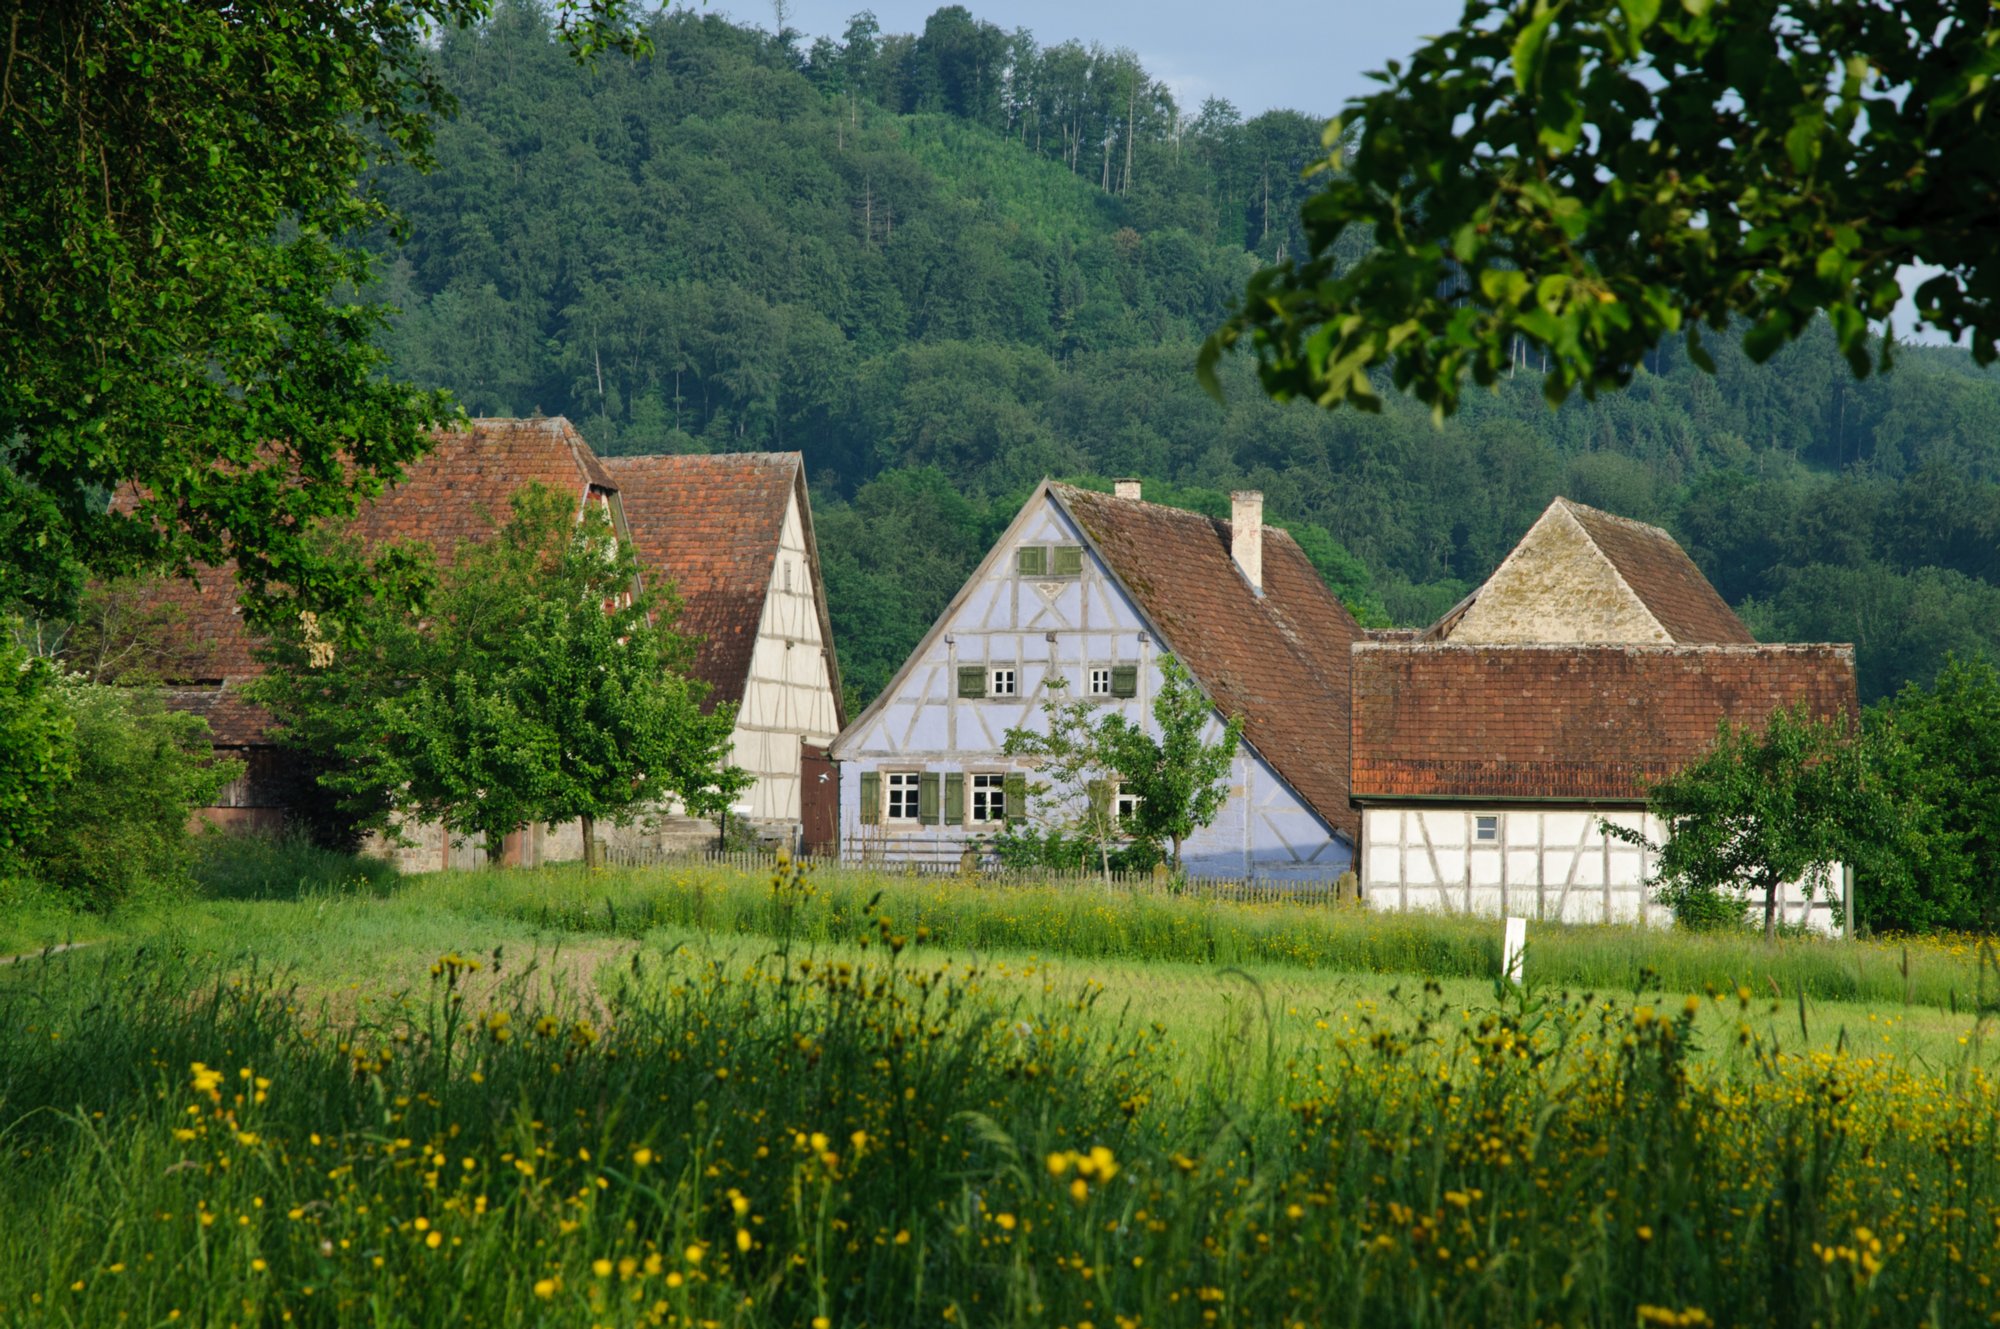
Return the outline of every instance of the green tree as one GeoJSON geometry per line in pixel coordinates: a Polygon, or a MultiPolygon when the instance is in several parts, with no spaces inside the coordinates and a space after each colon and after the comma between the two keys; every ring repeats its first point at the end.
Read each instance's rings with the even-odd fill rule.
{"type": "Polygon", "coordinates": [[[574,498],[538,485],[516,492],[509,519],[490,540],[461,545],[428,596],[422,558],[384,575],[384,591],[345,623],[306,615],[277,635],[268,653],[274,669],[252,689],[281,722],[280,738],[332,763],[321,782],[341,793],[349,812],[384,828],[400,819],[436,821],[454,835],[479,836],[496,856],[503,836],[528,822],[582,820],[587,858],[594,862],[598,820],[626,821],[668,798],[697,816],[718,814],[751,779],[728,762],[734,707],[701,710],[707,687],[685,675],[692,647],[668,626],[678,604],[662,589],[639,589],[636,560],[595,504],[578,514],[574,498]]]}
{"type": "Polygon", "coordinates": [[[1242,718],[1231,717],[1213,743],[1205,738],[1215,709],[1186,668],[1174,655],[1163,655],[1160,661],[1160,682],[1151,707],[1156,735],[1118,715],[1107,716],[1099,728],[1105,759],[1118,776],[1123,791],[1137,797],[1136,809],[1123,822],[1129,832],[1149,841],[1170,846],[1170,860],[1177,871],[1183,866],[1182,848],[1187,838],[1212,822],[1227,799],[1229,771],[1240,742],[1242,718]]]}
{"type": "Polygon", "coordinates": [[[1063,855],[1064,842],[1087,847],[1108,882],[1114,848],[1126,838],[1116,811],[1116,787],[1119,775],[1110,741],[1112,717],[1098,718],[1099,705],[1067,694],[1067,680],[1052,676],[1046,684],[1048,695],[1041,705],[1042,728],[1015,727],[1005,731],[1002,754],[1034,761],[1037,778],[1026,787],[1036,826],[1031,834],[1033,850],[1045,858],[1063,855]]]}
{"type": "Polygon", "coordinates": [[[54,795],[71,777],[77,760],[74,723],[60,699],[55,672],[47,661],[31,655],[20,639],[18,625],[0,621],[0,865],[12,860],[21,848],[45,829],[55,813],[54,795]]]}
{"type": "Polygon", "coordinates": [[[1959,0],[1747,0],[1672,4],[1653,0],[1468,0],[1458,26],[1386,70],[1383,91],[1351,102],[1326,139],[1358,120],[1358,140],[1317,164],[1326,182],[1302,207],[1309,253],[1258,274],[1240,309],[1203,348],[1205,369],[1226,349],[1248,342],[1268,392],[1332,405],[1377,406],[1377,369],[1443,415],[1457,409],[1466,378],[1489,385],[1518,366],[1523,344],[1544,359],[1549,400],[1626,385],[1664,338],[1684,331],[1690,358],[1707,364],[1697,329],[1747,321],[1743,350],[1760,363],[1827,314],[1841,351],[1858,376],[1870,370],[1870,329],[1896,307],[1904,265],[1937,268],[1915,293],[1920,319],[1954,340],[1965,336],[1982,365],[2000,356],[2000,264],[1989,241],[2000,154],[1991,9],[1959,0]],[[1373,235],[1373,250],[1344,265],[1335,248],[1349,234],[1373,235]]]}
{"type": "Polygon", "coordinates": [[[212,805],[222,789],[243,773],[243,762],[216,759],[203,718],[167,709],[156,692],[94,683],[75,676],[60,681],[55,692],[74,732],[75,763],[64,779],[47,794],[47,820],[22,847],[21,860],[27,875],[92,908],[107,908],[148,890],[177,890],[190,885],[194,843],[190,828],[196,810],[212,805]]]}
{"type": "MultiPolygon", "coordinates": [[[[447,398],[394,384],[373,341],[387,313],[354,300],[372,265],[356,241],[393,220],[379,192],[359,185],[362,173],[390,162],[427,162],[434,118],[452,106],[432,58],[436,30],[467,25],[489,12],[486,0],[87,0],[82,3],[12,7],[0,98],[0,452],[0,603],[62,613],[72,605],[85,575],[234,563],[248,591],[276,583],[318,599],[350,589],[355,567],[326,563],[309,531],[315,520],[342,515],[427,447],[427,430],[448,415],[447,398]],[[107,511],[107,494],[131,487],[137,504],[107,511]]],[[[641,40],[623,24],[623,0],[566,0],[560,9],[578,52],[641,40]]]]}
{"type": "Polygon", "coordinates": [[[1639,830],[1605,824],[1607,834],[1658,852],[1659,897],[1685,926],[1710,927],[1741,920],[1745,901],[1761,901],[1765,939],[1775,937],[1777,896],[1784,884],[1799,883],[1808,894],[1831,890],[1831,868],[1845,859],[1849,845],[1873,821],[1864,802],[1867,793],[1852,732],[1845,723],[1815,721],[1801,708],[1776,711],[1762,732],[1721,722],[1714,747],[1703,757],[1655,784],[1649,792],[1649,808],[1669,830],[1664,845],[1652,845],[1639,830]]]}
{"type": "Polygon", "coordinates": [[[2000,722],[2000,673],[1989,661],[1949,659],[1931,688],[1911,682],[1891,699],[1871,709],[1866,720],[1866,753],[1870,776],[1920,832],[1899,857],[1912,860],[1917,870],[1906,875],[1892,870],[1867,883],[1860,896],[1860,912],[1874,928],[1920,931],[1943,928],[1991,930],[2000,906],[2000,722]]]}

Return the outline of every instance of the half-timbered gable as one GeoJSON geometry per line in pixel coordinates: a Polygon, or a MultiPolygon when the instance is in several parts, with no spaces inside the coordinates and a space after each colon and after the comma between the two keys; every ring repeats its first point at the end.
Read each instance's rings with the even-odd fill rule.
{"type": "Polygon", "coordinates": [[[789,829],[801,822],[802,749],[828,745],[841,728],[841,690],[801,455],[797,453],[610,457],[604,462],[618,483],[646,579],[670,583],[683,603],[676,629],[699,639],[692,673],[710,685],[708,703],[737,706],[732,760],[757,777],[743,804],[743,815],[769,830],[789,829]]]}
{"type": "Polygon", "coordinates": [[[1218,819],[1183,846],[1188,869],[1199,874],[1279,880],[1335,877],[1352,863],[1352,816],[1346,796],[1347,646],[1360,632],[1288,535],[1261,525],[1261,498],[1241,494],[1234,523],[1144,502],[1128,481],[1115,496],[1047,483],[1040,486],[885,691],[838,739],[833,750],[841,762],[841,834],[846,857],[952,865],[1025,815],[1029,765],[1001,753],[1009,728],[1042,728],[1052,680],[1063,679],[1063,692],[1148,725],[1163,652],[1180,657],[1216,706],[1210,733],[1219,735],[1226,717],[1242,716],[1245,738],[1232,767],[1230,796],[1218,819]]]}

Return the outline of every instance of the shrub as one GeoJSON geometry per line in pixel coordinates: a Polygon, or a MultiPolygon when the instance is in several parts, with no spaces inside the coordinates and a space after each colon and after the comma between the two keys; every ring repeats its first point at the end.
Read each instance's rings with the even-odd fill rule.
{"type": "Polygon", "coordinates": [[[191,881],[193,842],[189,828],[193,811],[208,804],[243,770],[239,762],[214,758],[205,720],[168,710],[157,694],[68,679],[54,688],[75,735],[75,765],[51,794],[48,823],[22,846],[22,863],[26,873],[56,889],[77,904],[100,909],[119,903],[142,891],[184,889],[191,881]]]}

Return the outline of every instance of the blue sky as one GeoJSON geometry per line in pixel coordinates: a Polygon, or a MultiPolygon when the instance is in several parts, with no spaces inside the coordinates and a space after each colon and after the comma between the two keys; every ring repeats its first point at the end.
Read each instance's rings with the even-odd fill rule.
{"type": "MultiPolygon", "coordinates": [[[[1220,4],[1190,0],[960,0],[978,17],[1008,30],[1026,26],[1045,45],[1072,39],[1135,50],[1147,70],[1173,87],[1178,101],[1193,111],[1207,95],[1227,97],[1247,116],[1278,107],[1331,116],[1347,98],[1370,90],[1365,73],[1412,51],[1425,35],[1450,27],[1462,11],[1462,0],[1248,0],[1220,4]]],[[[790,0],[790,25],[812,36],[838,36],[854,12],[871,8],[885,32],[920,32],[925,18],[947,0],[790,0]]],[[[769,29],[775,25],[770,0],[711,0],[712,8],[739,21],[769,29]]]]}

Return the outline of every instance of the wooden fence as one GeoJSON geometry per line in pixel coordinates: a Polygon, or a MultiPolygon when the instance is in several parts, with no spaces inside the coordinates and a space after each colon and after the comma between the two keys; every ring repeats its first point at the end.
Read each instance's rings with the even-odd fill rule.
{"type": "MultiPolygon", "coordinates": [[[[812,875],[857,880],[895,880],[955,882],[974,888],[1009,889],[1050,888],[1072,890],[1108,890],[1117,894],[1258,903],[1334,904],[1340,898],[1334,884],[1283,879],[1253,880],[1198,876],[1174,877],[1163,869],[1148,872],[1100,872],[1002,868],[987,861],[967,870],[956,858],[949,863],[875,863],[845,861],[832,857],[807,857],[793,860],[812,875]]],[[[607,864],[621,867],[671,869],[728,869],[757,875],[775,873],[780,859],[774,852],[750,851],[731,852],[633,848],[607,848],[607,864]]]]}

